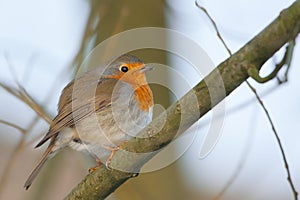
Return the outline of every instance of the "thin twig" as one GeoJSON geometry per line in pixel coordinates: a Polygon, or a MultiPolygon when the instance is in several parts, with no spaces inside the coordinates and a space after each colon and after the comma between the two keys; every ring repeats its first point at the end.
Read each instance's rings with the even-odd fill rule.
{"type": "Polygon", "coordinates": [[[26,104],[32,109],[42,118],[47,122],[50,124],[51,124],[52,120],[50,116],[28,93],[25,89],[19,82],[15,72],[13,64],[11,63],[8,55],[6,53],[5,55],[5,59],[8,65],[14,80],[18,87],[17,89],[13,89],[13,88],[5,84],[0,82],[0,86],[8,92],[19,99],[26,104]]]}
{"type": "Polygon", "coordinates": [[[195,1],[195,5],[204,12],[211,22],[216,32],[218,37],[222,43],[223,45],[229,53],[231,57],[232,54],[230,50],[223,39],[214,20],[213,19],[209,14],[207,10],[203,7],[199,5],[197,1],[195,1]]]}
{"type": "Polygon", "coordinates": [[[0,124],[3,124],[16,129],[19,130],[23,135],[25,131],[25,129],[16,124],[3,120],[0,119],[0,124]]]}
{"type": "Polygon", "coordinates": [[[255,95],[257,99],[264,111],[269,121],[276,138],[278,144],[283,158],[284,163],[287,173],[287,179],[289,183],[293,193],[294,197],[295,200],[299,199],[298,198],[298,193],[295,188],[294,184],[291,178],[291,175],[289,167],[285,153],[280,139],[270,115],[263,102],[260,98],[255,89],[246,79],[246,82],[249,87],[255,95]]]}
{"type": "Polygon", "coordinates": [[[17,98],[23,102],[27,105],[34,111],[43,119],[48,123],[50,124],[52,121],[52,120],[48,113],[39,105],[38,104],[25,90],[24,88],[21,88],[22,91],[15,89],[5,84],[0,82],[0,87],[1,87],[9,93],[17,98]]]}

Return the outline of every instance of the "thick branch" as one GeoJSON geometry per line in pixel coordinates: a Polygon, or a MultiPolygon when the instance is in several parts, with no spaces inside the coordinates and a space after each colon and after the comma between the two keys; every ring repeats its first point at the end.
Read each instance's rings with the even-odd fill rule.
{"type": "MultiPolygon", "coordinates": [[[[292,39],[296,37],[300,30],[300,0],[297,0],[293,5],[281,12],[279,16],[268,26],[260,33],[232,56],[222,63],[203,80],[198,84],[181,99],[170,107],[167,111],[167,119],[164,121],[162,116],[157,118],[146,128],[139,134],[143,135],[156,133],[157,127],[163,126],[163,128],[153,136],[149,138],[135,138],[129,141],[122,149],[131,152],[136,152],[140,153],[147,152],[154,152],[146,154],[127,154],[120,150],[114,156],[111,162],[113,167],[137,171],[163,147],[172,141],[176,136],[184,131],[197,121],[213,107],[221,101],[249,77],[247,72],[249,68],[255,68],[259,70],[266,61],[273,56],[275,52],[292,39]],[[195,94],[198,101],[198,105],[190,103],[195,94]]],[[[124,182],[133,176],[133,174],[114,170],[109,170],[103,165],[93,173],[89,175],[76,187],[73,190],[66,199],[104,199],[124,182]]]]}

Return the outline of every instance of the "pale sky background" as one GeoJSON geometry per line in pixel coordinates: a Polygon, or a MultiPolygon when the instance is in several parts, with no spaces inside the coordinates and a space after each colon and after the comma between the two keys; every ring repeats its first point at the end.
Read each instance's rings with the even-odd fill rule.
{"type": "MultiPolygon", "coordinates": [[[[204,121],[199,123],[200,131],[190,147],[179,161],[186,186],[189,190],[210,192],[212,198],[219,192],[235,170],[242,157],[245,147],[249,147],[243,170],[226,194],[224,199],[232,193],[243,191],[247,195],[242,198],[249,200],[264,199],[292,199],[291,191],[286,180],[286,173],[278,146],[266,117],[247,86],[243,84],[226,99],[226,117],[223,125],[221,138],[211,154],[203,160],[199,159],[200,147],[207,130],[204,121]]],[[[43,1],[33,0],[22,1],[12,0],[0,0],[0,80],[12,84],[12,77],[4,56],[5,54],[17,73],[18,78],[31,95],[43,102],[48,100],[47,109],[55,116],[57,101],[61,90],[68,80],[59,79],[74,56],[79,45],[89,8],[85,1],[77,0],[47,0],[43,1]],[[53,92],[49,95],[50,88],[42,82],[55,83],[53,92]],[[31,70],[30,77],[25,75],[31,70]]],[[[252,82],[260,93],[270,92],[262,97],[274,121],[284,147],[290,166],[293,180],[300,191],[300,164],[299,157],[300,147],[298,130],[300,129],[300,109],[298,105],[300,101],[299,89],[300,81],[298,75],[300,71],[299,46],[296,46],[288,83],[278,86],[275,80],[262,85],[252,82]]],[[[209,12],[214,19],[230,49],[235,52],[279,15],[280,11],[290,5],[293,1],[250,0],[238,1],[229,0],[225,2],[213,0],[209,1],[199,1],[209,12]]],[[[169,9],[166,14],[168,26],[187,35],[202,47],[216,65],[229,56],[217,37],[212,25],[204,14],[194,6],[194,0],[168,0],[169,9]]],[[[17,100],[0,90],[1,103],[0,108],[0,119],[5,119],[21,125],[27,126],[34,113],[17,100]]],[[[4,131],[4,126],[0,125],[0,139],[14,143],[19,136],[13,129],[8,137],[4,131]]],[[[282,54],[279,55],[262,68],[265,73],[271,70],[274,65],[274,60],[279,61],[282,54]]],[[[41,120],[37,129],[32,135],[38,134],[42,130],[47,130],[47,124],[41,120]]],[[[195,84],[197,79],[193,73],[189,74],[190,67],[186,66],[183,70],[191,78],[191,84],[195,84]]],[[[187,148],[178,145],[178,151],[187,148]]]]}

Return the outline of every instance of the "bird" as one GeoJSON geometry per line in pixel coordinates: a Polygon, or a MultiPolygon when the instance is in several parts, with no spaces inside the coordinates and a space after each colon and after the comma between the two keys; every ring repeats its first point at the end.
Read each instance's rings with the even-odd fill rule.
{"type": "Polygon", "coordinates": [[[133,55],[129,54],[123,54],[73,79],[63,90],[60,97],[58,105],[58,113],[51,123],[48,131],[35,148],[42,146],[45,142],[50,141],[50,142],[37,165],[32,171],[24,185],[26,191],[30,186],[46,162],[62,149],[66,147],[79,151],[86,152],[92,156],[99,164],[95,167],[90,169],[92,171],[104,162],[108,165],[115,152],[125,143],[151,122],[153,113],[153,107],[154,103],[152,91],[146,79],[146,72],[154,68],[144,64],[140,59],[133,55]]]}

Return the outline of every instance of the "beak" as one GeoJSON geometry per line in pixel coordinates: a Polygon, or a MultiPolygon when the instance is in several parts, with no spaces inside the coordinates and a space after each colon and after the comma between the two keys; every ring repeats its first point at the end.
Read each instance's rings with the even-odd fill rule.
{"type": "Polygon", "coordinates": [[[145,65],[141,67],[139,71],[143,73],[147,71],[149,71],[153,69],[153,66],[145,65]]]}

